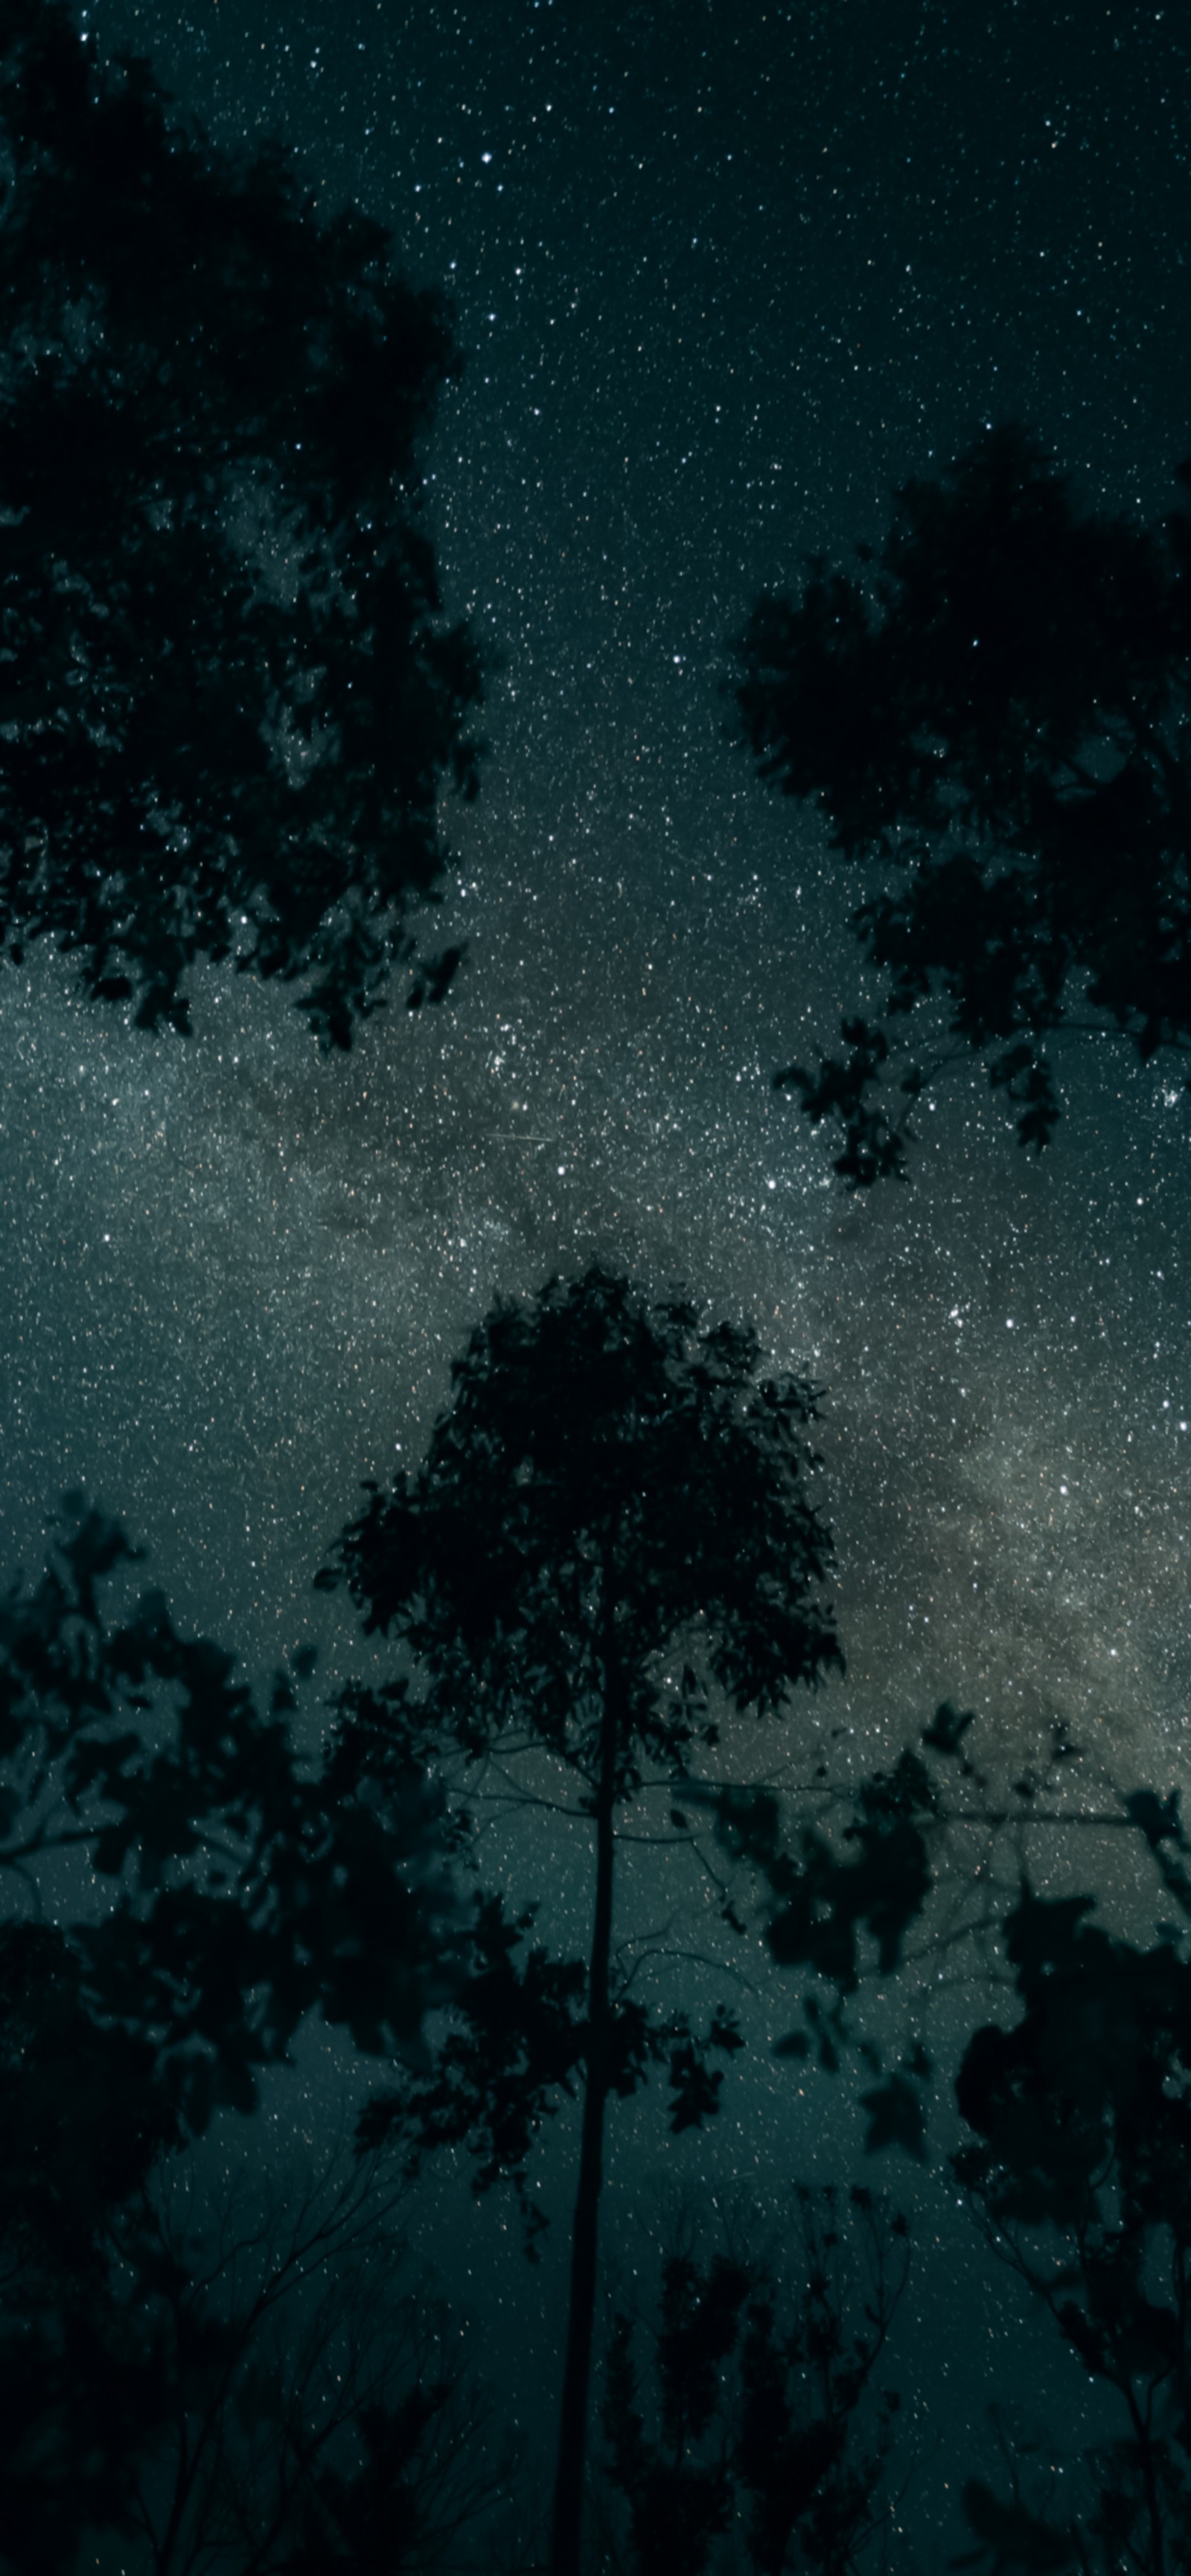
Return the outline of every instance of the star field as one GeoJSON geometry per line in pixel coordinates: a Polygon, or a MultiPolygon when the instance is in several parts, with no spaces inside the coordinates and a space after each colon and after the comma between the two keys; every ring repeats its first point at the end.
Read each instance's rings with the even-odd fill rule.
{"type": "MultiPolygon", "coordinates": [[[[426,462],[446,608],[472,617],[494,654],[481,799],[447,816],[456,862],[434,939],[467,938],[468,965],[443,1009],[374,1020],[345,1061],[318,1057],[284,995],[204,972],[190,1041],[145,1038],[76,999],[63,962],[40,955],[0,979],[0,1170],[6,1297],[0,1526],[7,1562],[36,1563],[42,1518],[64,1486],[86,1485],[146,1540],[177,1617],[235,1641],[252,1671],[313,1636],[334,1679],[358,1652],[343,1614],[313,1603],[309,1582],[365,1477],[417,1454],[468,1326],[491,1300],[598,1257],[755,1320],[773,1359],[824,1387],[823,1504],[839,1545],[837,1597],[849,1671],[808,1709],[804,1746],[844,1728],[865,1760],[897,1747],[945,1696],[974,1708],[1006,1759],[1027,1754],[1056,1715],[1117,1770],[1166,1788],[1184,1765],[1191,1656],[1191,1124],[1176,1078],[1107,1041],[1072,1062],[1069,1117],[1040,1165],[1028,1163],[975,1067],[923,1102],[910,1184],[849,1202],[772,1070],[826,1039],[863,987],[846,924],[854,892],[811,819],[767,795],[724,737],[726,648],[756,590],[881,532],[892,484],[942,464],[983,419],[1025,417],[1094,498],[1157,515],[1186,449],[1191,101],[1186,21],[1175,8],[685,0],[644,7],[561,0],[407,8],[364,0],[95,0],[78,14],[98,52],[148,51],[163,82],[228,147],[278,132],[300,153],[325,207],[351,198],[393,228],[402,261],[451,293],[467,367],[445,396],[426,462]]],[[[844,2137],[847,2115],[764,2058],[739,2075],[713,2151],[723,2172],[773,2175],[844,2137]]],[[[587,1911],[531,1833],[505,1855],[572,1939],[587,1911]]],[[[973,2292],[953,2233],[932,2285],[940,2353],[973,2292]]],[[[636,2107],[617,2134],[617,2181],[655,2151],[636,2107]]],[[[1017,2312],[1000,2282],[988,2296],[989,2370],[1017,2312]]],[[[661,1885],[640,1860],[625,1920],[644,1923],[661,1885]]],[[[491,2300],[519,2297],[516,2244],[495,2259],[491,2300]]],[[[524,2329],[529,2379],[554,2311],[524,2329]]]]}

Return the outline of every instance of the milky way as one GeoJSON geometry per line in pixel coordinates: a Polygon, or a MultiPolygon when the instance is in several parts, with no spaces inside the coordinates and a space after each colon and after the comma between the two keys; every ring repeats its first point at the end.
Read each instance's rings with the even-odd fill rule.
{"type": "MultiPolygon", "coordinates": [[[[445,398],[426,464],[448,609],[472,615],[495,653],[481,800],[447,819],[456,857],[440,933],[468,939],[468,966],[443,1009],[374,1021],[346,1061],[318,1057],[282,994],[202,975],[191,1041],[147,1039],[75,999],[65,966],[45,957],[0,978],[5,1325],[3,1539],[27,1566],[56,1493],[84,1484],[148,1541],[178,1617],[230,1637],[254,1670],[318,1630],[309,1582],[364,1476],[413,1455],[446,1391],[449,1358],[488,1301],[600,1256],[755,1321],[773,1358],[824,1386],[824,1505],[840,1546],[837,1597],[849,1668],[807,1715],[816,1742],[838,1724],[869,1751],[902,1742],[945,1694],[975,1708],[1010,1753],[1061,1714],[1119,1768],[1167,1785],[1184,1757],[1189,1648],[1191,1122],[1175,1077],[1105,1041],[1073,1062],[1073,1109],[1041,1165],[1028,1164],[974,1068],[922,1105],[909,1186],[849,1202],[772,1071],[823,1037],[862,988],[845,922],[855,899],[813,820],[769,797],[725,738],[727,646],[760,583],[796,579],[803,555],[879,536],[893,483],[942,464],[982,420],[1026,417],[1094,499],[1160,513],[1188,427],[1188,64],[1173,13],[1124,7],[655,5],[292,6],[292,0],[96,0],[81,16],[99,53],[134,46],[226,145],[278,128],[303,155],[326,206],[352,196],[393,228],[404,260],[452,292],[467,369],[445,398]]],[[[792,2113],[770,2070],[752,2082],[766,2137],[792,2113]]],[[[332,1674],[353,1650],[344,1624],[323,1633],[332,1674]]]]}

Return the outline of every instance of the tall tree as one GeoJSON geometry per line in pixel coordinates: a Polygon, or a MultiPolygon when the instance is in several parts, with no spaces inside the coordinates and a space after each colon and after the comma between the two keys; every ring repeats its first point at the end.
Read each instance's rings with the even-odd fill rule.
{"type": "MultiPolygon", "coordinates": [[[[418,1718],[425,1740],[455,1743],[471,1761],[518,1744],[539,1748],[571,1772],[594,1833],[594,1921],[585,1970],[530,1957],[514,2009],[511,1929],[491,1905],[480,1919],[488,1956],[470,2030],[418,2101],[398,2099],[393,2116],[425,2118],[431,2136],[478,2135],[493,2171],[518,2163],[549,2092],[579,2079],[583,2100],[551,2550],[553,2576],[574,2576],[578,2566],[606,2111],[610,2094],[633,2092],[651,2055],[668,2055],[679,2127],[715,2108],[717,2086],[684,2024],[655,2024],[635,1998],[613,1994],[611,1964],[618,1821],[653,1775],[679,1794],[697,1738],[715,1744],[707,1690],[731,1709],[781,1715],[794,1689],[841,1660],[831,1617],[817,1597],[831,1545],[805,1490],[814,1394],[802,1381],[761,1379],[756,1335],[723,1322],[702,1330],[689,1303],[652,1301],[598,1267],[576,1282],[552,1281],[531,1304],[497,1304],[453,1366],[454,1394],[420,1470],[386,1495],[373,1487],[363,1515],[344,1532],[328,1582],[346,1578],[370,1628],[398,1639],[416,1658],[418,1718]]],[[[717,2014],[711,2044],[739,2044],[732,2024],[717,2014]]],[[[687,1831],[681,1808],[671,1806],[676,1837],[687,1831]]]]}
{"type": "MultiPolygon", "coordinates": [[[[417,455],[441,386],[459,365],[443,301],[394,274],[386,232],[350,210],[327,218],[278,150],[235,160],[175,116],[143,63],[101,68],[59,0],[1,0],[0,133],[6,175],[0,290],[0,945],[15,960],[39,936],[75,954],[89,995],[136,1002],[138,1024],[188,1026],[184,976],[194,959],[233,959],[238,970],[302,982],[299,1005],[323,1042],[343,1047],[415,951],[410,911],[437,898],[445,858],[437,802],[444,779],[474,793],[478,746],[466,728],[481,691],[477,648],[465,625],[444,624],[417,455]]],[[[416,968],[409,1001],[441,997],[458,951],[416,968]]]]}
{"type": "Polygon", "coordinates": [[[990,1080],[1015,1106],[1020,1141],[1041,1151],[1060,1114],[1051,1051],[1066,1038],[1126,1034],[1144,1061],[1163,1051],[1184,1069],[1191,1031],[1191,462],[1178,468],[1179,506],[1160,528],[1076,505],[1069,482],[1021,428],[987,430],[940,479],[906,484],[878,553],[861,546],[857,575],[813,561],[800,595],[762,595],[736,647],[738,734],[771,785],[818,808],[841,860],[868,863],[869,892],[851,920],[861,950],[888,982],[883,1018],[843,1022],[844,1055],[779,1071],[814,1121],[838,1116],[845,1133],[836,1167],[854,1187],[904,1169],[907,1114],[929,1079],[971,1049],[987,1053],[990,1080]],[[950,1045],[895,1074],[891,1029],[924,1005],[945,1010],[950,1045]]]}

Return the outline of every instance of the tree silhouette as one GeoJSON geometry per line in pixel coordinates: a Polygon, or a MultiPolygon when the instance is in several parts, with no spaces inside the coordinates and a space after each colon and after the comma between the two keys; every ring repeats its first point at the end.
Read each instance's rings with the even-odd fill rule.
{"type": "MultiPolygon", "coordinates": [[[[1191,2557],[1191,1968],[1181,1936],[1172,1929],[1147,1951],[1090,1923],[1092,1897],[1042,1900],[1026,1886],[1006,1926],[1006,1946],[1023,2012],[1014,2026],[979,2030],[967,2048],[957,2086],[959,2108],[976,2138],[954,2160],[993,2248],[1029,2284],[1092,2379],[1114,2392],[1122,2415],[1122,2437],[1098,2453],[1084,2564],[1093,2564],[1093,2544],[1107,2572],[1130,2566],[1142,2576],[1173,2576],[1191,2557]]],[[[1184,1913],[1191,1912],[1191,1886],[1180,1854],[1188,1848],[1176,1811],[1151,1799],[1147,1839],[1161,1859],[1163,1879],[1184,1913]]]]}
{"type": "Polygon", "coordinates": [[[802,1970],[819,1982],[802,1996],[802,2018],[775,2043],[774,2055],[799,2063],[811,2057],[834,2075],[850,2055],[877,2080],[859,2099],[868,2116],[867,2154],[895,2146],[922,2162],[927,2156],[927,2117],[936,2071],[921,2037],[927,2010],[949,1991],[940,1961],[954,1961],[954,1980],[1012,1994],[1016,1977],[1005,1965],[1005,1925],[1018,1903],[1031,1835],[1140,1838],[1166,1892],[1191,1915],[1191,1891],[1177,1791],[1162,1799],[1148,1787],[1125,1792],[1103,1771],[1095,1786],[1083,1776],[1084,1753],[1061,1720],[1053,1721],[1034,1761],[1004,1769],[972,1756],[973,1715],[945,1702],[890,1767],[839,1780],[821,1760],[810,1778],[777,1794],[768,1784],[692,1783],[684,1802],[710,1812],[714,1842],[737,1870],[751,1872],[759,1918],[774,1965],[787,1973],[802,1970]],[[904,1969],[909,1973],[909,2024],[896,2065],[864,2027],[864,1985],[874,1974],[883,1987],[904,1969]],[[914,1972],[928,1962],[933,1973],[924,1985],[914,1972]]]}
{"type": "MultiPolygon", "coordinates": [[[[138,1556],[118,1526],[71,1496],[45,1576],[0,1598],[0,2071],[0,2446],[8,2538],[21,2533],[20,2576],[72,2566],[80,2528],[144,2524],[138,2466],[176,2450],[175,2515],[152,2529],[155,2564],[171,2569],[194,2519],[199,2453],[211,2445],[249,2326],[254,2336],[277,2291],[277,2275],[260,2312],[229,2321],[163,2231],[160,2172],[219,2109],[254,2110],[261,2068],[286,2064],[296,2029],[316,2009],[374,2055],[424,2054],[423,2022],[473,1971],[471,1920],[450,1879],[451,1830],[391,1706],[383,1745],[346,1713],[318,1755],[302,1756],[293,1742],[294,1686],[283,1674],[261,1710],[224,1649],[179,1635],[160,1595],[129,1596],[138,1556]],[[46,1872],[57,1918],[46,1920],[46,1872]]],[[[292,2545],[333,2505],[358,2521],[382,2467],[392,2508],[452,2422],[451,2409],[393,2413],[386,2384],[343,2375],[360,2399],[355,2430],[373,2462],[351,2458],[351,2441],[292,2426],[285,2527],[292,2545]]],[[[333,2229],[343,2252],[352,2194],[344,2190],[333,2229]]],[[[303,2269],[292,2246],[281,2272],[303,2269]]]]}
{"type": "MultiPolygon", "coordinates": [[[[963,2484],[961,2502],[976,2547],[953,2556],[948,2565],[956,2570],[979,2571],[979,2576],[1092,2576],[1093,2561],[1088,2534],[1078,2520],[1059,2520],[1055,2513],[1058,2474],[1065,2474],[1065,2464],[1054,2460],[1054,2445],[1008,2421],[1006,2410],[994,2404],[989,2409],[1006,2466],[1010,2493],[1000,2497],[983,2479],[971,2478],[963,2484]],[[1049,2464],[1038,2455],[1050,2452],[1049,2464]]],[[[1117,2576],[1117,2565],[1110,2560],[1111,2576],[1117,2576]]],[[[1070,2505],[1070,2494],[1060,2500],[1070,2505]]]]}
{"type": "Polygon", "coordinates": [[[82,2528],[124,2525],[130,2508],[135,2458],[157,2425],[160,2391],[152,2349],[127,2334],[127,2318],[114,2291],[107,2232],[116,2213],[132,2204],[148,2171],[179,2139],[178,2113],[164,2094],[149,2046],[119,2030],[99,2027],[80,1999],[81,1967],[62,1931],[42,1921],[0,1927],[0,2479],[5,2497],[0,2563],[18,2576],[72,2568],[82,2528]]]}
{"type": "Polygon", "coordinates": [[[905,2222],[858,2185],[847,2195],[800,2186],[780,2264],[728,2250],[699,2264],[689,2228],[664,2253],[657,2313],[644,2328],[653,2366],[641,2373],[639,2320],[617,2313],[608,2356],[603,2419],[612,2483],[628,2503],[633,2565],[645,2576],[663,2565],[676,2576],[704,2576],[717,2536],[733,2529],[756,2576],[779,2576],[790,2565],[846,2576],[888,2516],[880,2495],[899,2400],[872,2384],[906,2280],[905,2222]]]}
{"type": "Polygon", "coordinates": [[[413,2264],[400,2230],[401,2185],[372,2159],[347,2169],[334,2151],[306,2174],[235,2167],[225,2183],[198,2183],[184,2162],[157,2173],[134,2220],[131,2309],[137,2335],[153,2346],[161,2383],[155,2440],[145,2441],[137,2467],[131,2521],[145,2543],[153,2576],[200,2576],[207,2568],[241,2576],[281,2576],[304,2568],[430,2570],[500,2495],[515,2465],[509,2444],[491,2441],[490,2406],[461,2363],[459,2334],[425,2270],[413,2264]]]}
{"type": "Polygon", "coordinates": [[[861,950],[889,980],[883,1021],[844,1020],[845,1055],[778,1072],[814,1121],[839,1116],[846,1141],[835,1166],[854,1188],[904,1168],[908,1108],[942,1066],[973,1049],[990,1050],[989,1079],[1015,1105],[1020,1141],[1041,1151],[1060,1113],[1049,1048],[1060,1036],[1125,1032],[1142,1058],[1191,1050],[1191,463],[1179,468],[1180,506],[1157,531],[1120,516],[1077,510],[1068,483],[1025,431],[1005,425],[983,433],[941,479],[907,483],[878,554],[862,546],[859,576],[812,561],[801,595],[760,597],[736,646],[739,736],[771,785],[818,806],[841,858],[869,862],[874,888],[851,919],[861,950]],[[891,1100],[890,1026],[932,999],[945,1001],[954,1049],[907,1067],[891,1100]]]}
{"type": "MultiPolygon", "coordinates": [[[[160,1594],[147,1593],[122,1617],[108,1617],[104,1595],[138,1560],[123,1531],[76,1495],[67,1498],[51,1562],[37,1586],[14,1585],[0,1601],[0,1878],[17,1917],[5,1932],[15,1994],[40,1980],[47,2012],[82,2015],[93,2035],[56,2060],[53,2081],[76,2085],[74,2118],[83,2116],[88,2086],[101,2096],[126,2042],[125,2101],[159,2083],[163,2102],[196,2132],[220,2105],[251,2111],[260,2067],[283,2063],[298,2023],[314,2008],[349,2030],[358,2048],[388,2055],[417,2047],[426,2010],[449,1999],[466,1970],[467,1922],[450,1883],[441,1803],[393,1722],[382,1748],[345,1722],[311,1760],[293,1742],[294,1684],[281,1674],[264,1711],[234,1675],[235,1656],[209,1642],[179,1636],[160,1594]],[[78,1918],[69,1923],[69,1956],[42,1972],[38,1940],[39,1874],[66,1856],[85,1860],[78,1918]],[[111,1901],[96,1912],[96,1885],[111,1901]]],[[[145,2135],[156,2117],[146,2096],[145,2135]]]]}
{"type": "Polygon", "coordinates": [[[460,2364],[458,2338],[424,2274],[415,2274],[397,2224],[403,2186],[376,2163],[329,2154],[315,2170],[271,2171],[234,2153],[224,2180],[203,2179],[156,2087],[156,2135],[137,2116],[146,2091],[144,2063],[69,2007],[70,1945],[49,1927],[7,1927],[2,1941],[3,2180],[0,2432],[6,2505],[0,2563],[24,2576],[72,2569],[82,2536],[123,2536],[154,2576],[272,2576],[310,2562],[311,2534],[324,2530],[321,2566],[368,2567],[368,2503],[381,2464],[389,2566],[428,2569],[499,2494],[512,2465],[509,2447],[490,2443],[487,2407],[460,2364]],[[80,2113],[88,2116],[88,2154],[80,2154],[80,2113]]]}
{"type": "MultiPolygon", "coordinates": [[[[415,951],[409,913],[437,895],[444,857],[436,804],[444,778],[474,792],[478,747],[465,728],[481,689],[476,647],[465,626],[444,627],[416,457],[441,384],[459,366],[442,300],[392,274],[386,233],[351,211],[324,218],[278,149],[234,160],[177,120],[144,64],[125,61],[102,73],[58,0],[4,0],[0,13],[0,124],[5,168],[0,309],[0,946],[15,960],[39,936],[75,954],[89,995],[136,1002],[139,1026],[188,1026],[184,973],[200,957],[304,983],[299,1005],[323,1042],[343,1047],[415,951]]],[[[408,1000],[439,999],[459,958],[456,950],[417,968],[408,1000]]]]}
{"type": "Polygon", "coordinates": [[[363,1515],[344,1532],[328,1583],[346,1579],[367,1623],[408,1648],[420,1678],[400,1706],[404,1723],[415,1700],[424,1742],[452,1743],[476,1763],[495,1749],[538,1748],[572,1772],[595,1837],[594,1920],[588,1960],[556,1965],[537,1949],[520,1970],[512,1954],[530,1919],[509,1926],[498,1900],[479,1909],[481,1975],[433,2078],[374,2106],[368,2137],[395,2123],[431,2142],[468,2137],[482,2160],[479,2181],[522,2168],[533,2135],[558,2092],[582,2087],[583,2108],[551,2553],[553,2576],[573,2576],[578,2564],[606,2109],[610,2094],[631,2095],[656,2059],[668,2060],[676,2129],[714,2112],[721,2078],[706,2071],[706,2048],[739,2046],[739,2033],[721,2010],[701,2043],[680,2015],[659,2021],[626,1989],[615,1992],[611,1972],[617,1820],[654,1777],[669,1791],[674,1839],[690,1831],[674,1799],[689,1776],[693,1745],[717,1741],[708,1688],[728,1707],[773,1716],[840,1655],[830,1616],[815,1597],[831,1546],[804,1489],[814,1392],[798,1380],[760,1380],[756,1336],[724,1323],[699,1331],[696,1311],[683,1301],[653,1303],[598,1267],[577,1282],[552,1281],[530,1305],[497,1304],[454,1365],[454,1399],[435,1430],[423,1468],[387,1495],[373,1487],[363,1515]]]}
{"type": "Polygon", "coordinates": [[[1162,1798],[1148,1787],[1091,1801],[1076,1791],[1080,1751],[1057,1726],[1048,1760],[995,1787],[967,1751],[972,1718],[945,1704],[892,1768],[848,1784],[818,1783],[818,1810],[788,1839],[772,1791],[722,1787],[708,1793],[719,1837],[735,1861],[753,1866],[767,1892],[766,1931],[776,1965],[808,1969],[836,1991],[833,2005],[807,1993],[803,2023],[779,2042],[776,2053],[838,2069],[850,2047],[879,2079],[863,2096],[869,2153],[894,2145],[922,2159],[932,2065],[918,2039],[893,2070],[848,2012],[871,1965],[881,1977],[963,1947],[966,1983],[975,1972],[1022,2010],[1016,2021],[980,2029],[965,2049],[956,2092],[971,2140],[954,2161],[992,2253],[1025,2279],[1088,2374],[1115,2395],[1123,2418],[1120,2437],[1088,2454],[1089,2501],[1072,2517],[1076,2496],[1029,2495],[1022,2446],[1008,2452],[1013,2490],[1007,2500],[973,2477],[962,2496],[976,2547],[953,2563],[989,2576],[1173,2575],[1191,2555],[1191,1980],[1186,1930],[1167,1925],[1149,1950],[1084,1921],[1096,1902],[1089,1895],[1044,1903],[1032,1893],[1023,1860],[1030,1833],[1139,1837],[1183,1926],[1191,1917],[1191,1851],[1175,1791],[1162,1798]]]}

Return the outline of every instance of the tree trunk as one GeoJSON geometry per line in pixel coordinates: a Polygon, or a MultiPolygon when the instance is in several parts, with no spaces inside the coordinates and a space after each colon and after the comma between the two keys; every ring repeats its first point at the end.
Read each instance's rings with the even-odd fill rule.
{"type": "Polygon", "coordinates": [[[623,1690],[616,1653],[611,1596],[606,1582],[604,1617],[604,1695],[596,1805],[596,1894],[588,1986],[588,2037],[579,2174],[573,2226],[569,2305],[550,2554],[550,2576],[579,2576],[582,2508],[596,2286],[599,2199],[603,2174],[603,2132],[610,2081],[609,2060],[610,2016],[608,1991],[613,1887],[613,1821],[623,1690]]]}

